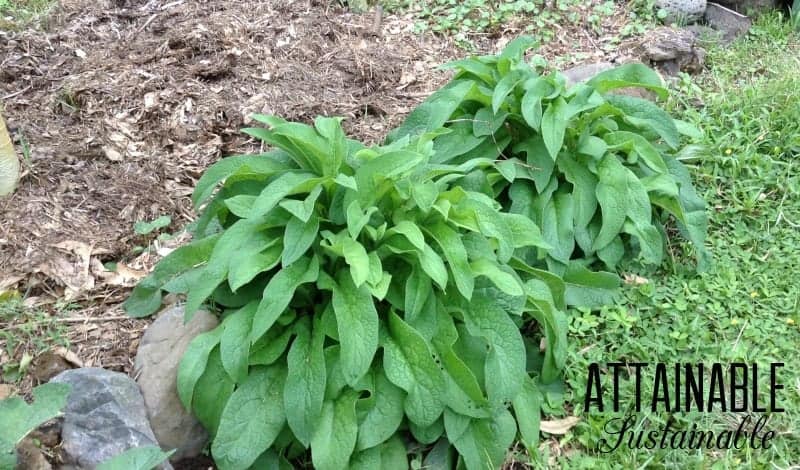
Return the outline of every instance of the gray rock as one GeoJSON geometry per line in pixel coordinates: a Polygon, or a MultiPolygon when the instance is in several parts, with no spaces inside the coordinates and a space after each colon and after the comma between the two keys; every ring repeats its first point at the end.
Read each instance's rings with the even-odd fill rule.
{"type": "Polygon", "coordinates": [[[715,3],[708,3],[705,15],[706,22],[709,26],[722,33],[722,41],[727,44],[748,31],[752,23],[750,18],[737,12],[715,3]]]}
{"type": "MultiPolygon", "coordinates": [[[[158,444],[147,420],[142,396],[136,383],[125,374],[105,370],[101,368],[81,368],[62,372],[50,381],[69,384],[71,388],[64,413],[61,437],[63,449],[67,461],[83,469],[93,469],[99,464],[131,448],[158,444]]],[[[164,464],[161,468],[172,470],[170,464],[164,464]]]]}
{"type": "Polygon", "coordinates": [[[563,73],[567,80],[567,86],[586,81],[590,79],[599,73],[614,67],[614,65],[610,62],[598,62],[596,63],[582,64],[566,70],[563,73]]]}
{"type": "Polygon", "coordinates": [[[689,73],[696,73],[702,70],[705,60],[705,51],[699,44],[696,34],[692,31],[684,28],[680,29],[665,27],[660,27],[649,31],[640,39],[638,44],[634,49],[634,53],[642,62],[651,64],[656,66],[669,76],[675,76],[681,71],[689,73]]]}
{"type": "Polygon", "coordinates": [[[674,23],[683,24],[689,24],[697,21],[701,19],[706,8],[706,0],[656,0],[655,5],[656,8],[665,10],[667,14],[663,21],[668,24],[674,23]]]}
{"type": "Polygon", "coordinates": [[[760,13],[772,9],[779,8],[781,3],[779,0],[717,0],[717,3],[741,13],[748,14],[760,13]]]}
{"type": "Polygon", "coordinates": [[[170,459],[174,462],[186,458],[199,455],[208,440],[208,435],[202,426],[183,406],[178,396],[176,382],[179,363],[190,341],[201,333],[211,330],[218,325],[218,319],[213,315],[204,311],[197,311],[189,323],[184,325],[184,307],[174,306],[163,311],[147,329],[140,342],[135,360],[134,373],[143,395],[150,424],[159,443],[164,450],[177,449],[170,459]]]}

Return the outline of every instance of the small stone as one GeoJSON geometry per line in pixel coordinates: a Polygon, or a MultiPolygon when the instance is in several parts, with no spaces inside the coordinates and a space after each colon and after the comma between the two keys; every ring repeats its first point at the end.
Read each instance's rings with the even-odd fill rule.
{"type": "Polygon", "coordinates": [[[667,76],[675,76],[681,71],[689,73],[696,73],[702,70],[705,60],[705,50],[699,44],[697,36],[693,31],[683,28],[660,27],[649,31],[638,41],[638,45],[634,49],[634,54],[643,62],[658,66],[667,76]]]}
{"type": "MultiPolygon", "coordinates": [[[[70,384],[71,388],[64,411],[61,437],[63,454],[66,462],[84,468],[93,469],[99,464],[131,448],[158,444],[147,420],[143,398],[136,383],[127,375],[98,368],[82,368],[65,371],[53,378],[50,382],[70,384]]],[[[171,466],[166,463],[159,468],[171,470],[171,466]]]]}
{"type": "Polygon", "coordinates": [[[615,66],[610,62],[598,62],[596,63],[582,64],[564,71],[563,73],[567,80],[567,86],[569,86],[586,81],[603,71],[613,68],[615,66]]]}
{"type": "Polygon", "coordinates": [[[62,372],[73,368],[73,366],[62,357],[52,352],[45,352],[36,357],[30,369],[30,374],[40,383],[44,383],[62,372]]]}
{"type": "Polygon", "coordinates": [[[202,426],[183,406],[177,394],[177,373],[179,364],[188,345],[197,335],[214,329],[218,324],[217,317],[205,311],[196,312],[189,323],[184,324],[184,306],[174,306],[163,311],[147,329],[141,340],[135,359],[134,372],[143,395],[151,427],[162,448],[166,450],[177,449],[170,459],[174,462],[199,455],[205,446],[209,436],[202,426]]]}
{"type": "Polygon", "coordinates": [[[17,465],[16,470],[51,470],[52,466],[47,460],[40,448],[37,446],[32,438],[26,437],[17,447],[17,465]]]}

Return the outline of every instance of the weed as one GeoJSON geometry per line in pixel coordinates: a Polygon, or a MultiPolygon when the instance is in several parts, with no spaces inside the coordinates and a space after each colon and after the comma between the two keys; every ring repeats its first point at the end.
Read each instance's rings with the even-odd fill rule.
{"type": "MultiPolygon", "coordinates": [[[[57,320],[58,314],[52,315],[41,309],[26,306],[19,295],[5,293],[0,301],[0,346],[2,350],[0,354],[4,359],[2,375],[4,381],[13,382],[18,380],[24,376],[33,358],[39,354],[58,346],[68,347],[69,343],[66,337],[67,332],[65,326],[57,320]]],[[[62,307],[58,312],[64,311],[67,307],[62,307]]]]}
{"type": "Polygon", "coordinates": [[[49,13],[57,4],[57,0],[0,0],[0,28],[15,29],[19,29],[46,17],[49,13]]]}

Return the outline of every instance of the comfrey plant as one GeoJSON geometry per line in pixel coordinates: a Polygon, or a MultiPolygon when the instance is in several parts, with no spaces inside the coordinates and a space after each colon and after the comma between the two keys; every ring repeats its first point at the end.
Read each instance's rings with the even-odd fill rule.
{"type": "MultiPolygon", "coordinates": [[[[641,88],[663,98],[667,93],[658,74],[641,64],[627,64],[601,73],[587,82],[568,86],[565,77],[557,71],[548,72],[546,61],[539,57],[525,63],[523,54],[534,42],[524,37],[511,42],[499,56],[474,57],[445,65],[457,71],[453,80],[415,109],[389,139],[416,134],[444,126],[453,131],[434,139],[435,162],[462,163],[479,157],[499,160],[495,168],[503,177],[477,170],[469,175],[470,188],[479,188],[495,197],[510,212],[527,216],[542,228],[545,241],[551,246],[546,258],[550,271],[563,274],[575,260],[584,266],[600,261],[613,271],[626,255],[639,255],[644,263],[661,264],[666,238],[664,223],[668,216],[673,216],[679,229],[693,243],[700,270],[707,268],[710,259],[704,245],[708,225],[704,202],[695,192],[686,168],[676,159],[682,133],[697,133],[687,124],[672,117],[650,100],[612,93],[621,88],[641,88]]],[[[522,258],[534,264],[543,250],[534,247],[522,258]]]]}

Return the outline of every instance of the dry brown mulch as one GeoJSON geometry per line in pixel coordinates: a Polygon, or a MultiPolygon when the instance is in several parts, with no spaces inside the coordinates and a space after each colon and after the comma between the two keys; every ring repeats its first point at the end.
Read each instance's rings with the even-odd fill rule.
{"type": "MultiPolygon", "coordinates": [[[[40,305],[66,298],[80,305],[62,320],[69,326],[72,348],[83,364],[129,372],[144,320],[125,319],[119,305],[134,284],[161,255],[184,239],[163,242],[133,233],[133,223],[169,214],[173,221],[167,231],[176,232],[194,218],[189,196],[203,169],[224,156],[258,149],[257,144],[240,133],[251,113],[275,114],[287,119],[309,122],[317,115],[343,115],[348,133],[369,143],[379,142],[411,109],[450,77],[435,66],[467,54],[446,38],[414,33],[412,15],[385,15],[377,22],[375,13],[350,14],[334,1],[176,0],[63,0],[43,31],[0,32],[0,92],[4,115],[22,155],[23,141],[31,149],[19,187],[13,196],[0,200],[0,289],[15,289],[29,296],[29,304],[40,305]],[[118,262],[118,273],[104,271],[105,262],[118,262]],[[151,248],[140,256],[135,247],[151,248]]],[[[573,61],[602,57],[601,46],[624,24],[624,5],[616,16],[607,20],[601,35],[578,27],[562,27],[555,41],[541,50],[547,57],[578,52],[573,61]]],[[[492,53],[520,32],[520,25],[509,25],[505,30],[477,38],[477,53],[492,53]]]]}

